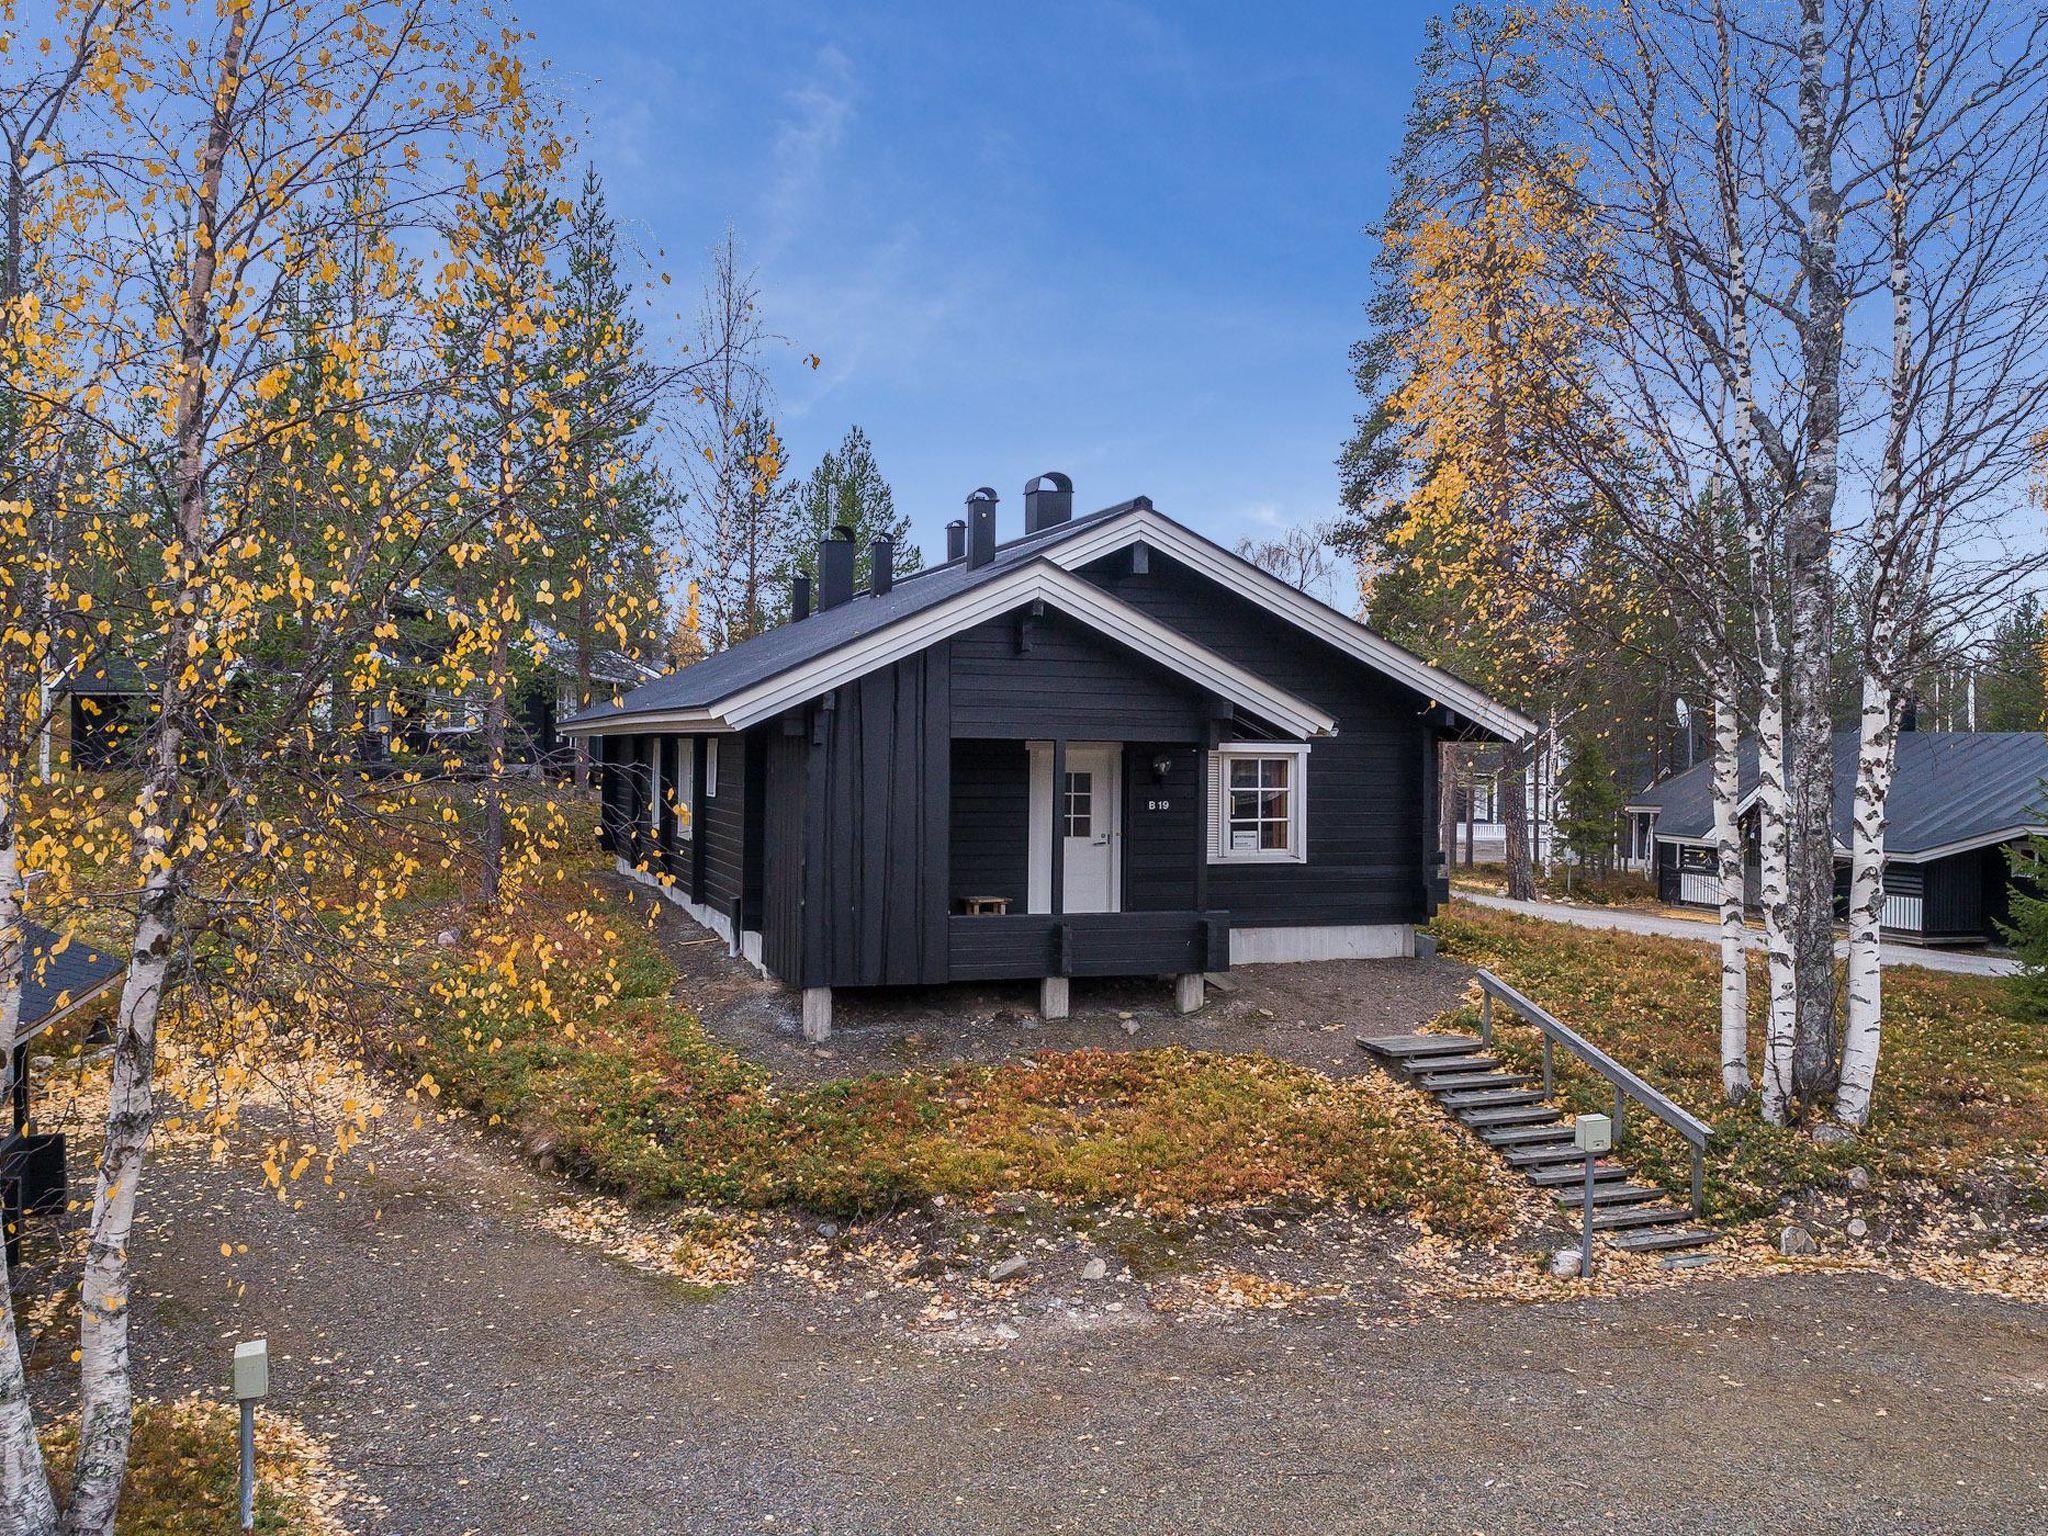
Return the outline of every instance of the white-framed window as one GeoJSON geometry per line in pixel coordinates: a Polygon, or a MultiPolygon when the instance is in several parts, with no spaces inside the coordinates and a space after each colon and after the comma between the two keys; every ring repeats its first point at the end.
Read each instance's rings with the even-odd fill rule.
{"type": "Polygon", "coordinates": [[[706,740],[706,756],[704,781],[704,794],[706,798],[713,798],[718,794],[719,738],[711,737],[706,740]]]}
{"type": "Polygon", "coordinates": [[[647,821],[650,834],[658,837],[661,827],[661,815],[663,804],[663,770],[664,754],[660,739],[656,737],[649,758],[649,796],[647,808],[647,821]]]}
{"type": "Polygon", "coordinates": [[[1306,862],[1306,770],[1308,743],[1232,743],[1210,753],[1210,861],[1220,863],[1249,862],[1306,862]]]}
{"type": "Polygon", "coordinates": [[[672,781],[675,836],[679,842],[691,842],[694,837],[696,803],[694,738],[684,736],[675,739],[675,768],[672,781]]]}

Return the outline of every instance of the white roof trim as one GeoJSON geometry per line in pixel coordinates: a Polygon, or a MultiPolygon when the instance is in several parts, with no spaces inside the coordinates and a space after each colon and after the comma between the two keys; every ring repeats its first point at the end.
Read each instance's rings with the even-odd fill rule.
{"type": "Polygon", "coordinates": [[[656,729],[664,733],[699,734],[729,731],[735,728],[715,711],[698,708],[634,713],[630,715],[609,715],[582,722],[570,720],[557,727],[560,734],[570,736],[600,736],[610,734],[637,734],[656,729]]]}
{"type": "Polygon", "coordinates": [[[738,728],[751,726],[852,679],[913,654],[946,637],[1032,600],[1040,600],[1141,653],[1170,656],[1183,676],[1301,736],[1334,733],[1336,721],[1309,702],[1278,688],[1094,585],[1043,559],[1039,559],[716,703],[711,707],[738,728]]]}
{"type": "Polygon", "coordinates": [[[2048,826],[2036,823],[2015,825],[1924,849],[1908,852],[1902,851],[1889,856],[1901,862],[1924,863],[2034,835],[2048,835],[2048,826]]]}
{"type": "Polygon", "coordinates": [[[1040,601],[1145,655],[1170,658],[1174,669],[1186,679],[1302,738],[1335,733],[1336,721],[1312,703],[1283,690],[1045,558],[1038,558],[980,585],[698,709],[608,716],[581,726],[565,725],[567,733],[592,734],[621,732],[744,729],[861,676],[916,653],[953,634],[1032,601],[1040,601]]]}
{"type": "Polygon", "coordinates": [[[1042,557],[1070,569],[1140,540],[1254,601],[1337,648],[1511,740],[1534,734],[1538,726],[1528,717],[1493,700],[1474,687],[1434,667],[1343,614],[1149,508],[1140,507],[1107,519],[1079,534],[1053,543],[1042,557]]]}

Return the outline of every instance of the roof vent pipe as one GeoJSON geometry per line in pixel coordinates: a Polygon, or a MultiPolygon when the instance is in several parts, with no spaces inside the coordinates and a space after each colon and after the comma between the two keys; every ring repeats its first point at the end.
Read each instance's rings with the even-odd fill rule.
{"type": "Polygon", "coordinates": [[[793,620],[801,620],[807,618],[811,611],[812,587],[811,579],[808,574],[798,573],[792,576],[791,595],[791,615],[793,620]]]}
{"type": "Polygon", "coordinates": [[[869,551],[869,580],[868,589],[871,595],[878,596],[888,593],[893,584],[893,560],[894,546],[893,539],[885,535],[872,540],[869,551]]]}
{"type": "Polygon", "coordinates": [[[996,545],[996,511],[998,496],[992,488],[984,486],[975,490],[968,499],[968,564],[972,569],[984,566],[993,561],[996,545]]]}
{"type": "Polygon", "coordinates": [[[820,542],[818,560],[819,583],[818,590],[818,605],[821,613],[851,600],[853,593],[855,546],[852,530],[843,524],[833,528],[831,536],[820,542]]]}
{"type": "Polygon", "coordinates": [[[948,562],[960,561],[965,557],[967,537],[967,525],[964,519],[957,519],[948,523],[946,527],[946,558],[948,562]]]}
{"type": "Polygon", "coordinates": [[[1073,483],[1066,474],[1058,472],[1047,472],[1032,479],[1024,488],[1025,532],[1029,535],[1069,521],[1073,510],[1073,483]]]}

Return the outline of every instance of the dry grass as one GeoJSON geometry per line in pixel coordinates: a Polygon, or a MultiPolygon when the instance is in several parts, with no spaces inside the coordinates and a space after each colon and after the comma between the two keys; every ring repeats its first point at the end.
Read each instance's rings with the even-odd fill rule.
{"type": "Polygon", "coordinates": [[[1126,1203],[1165,1213],[1251,1202],[1342,1199],[1368,1211],[1411,1214],[1438,1228],[1479,1235],[1500,1230],[1512,1209],[1492,1164],[1475,1146],[1432,1116],[1415,1116],[1405,1091],[1378,1079],[1343,1081],[1261,1056],[1157,1050],[1047,1054],[1025,1063],[855,1078],[791,1088],[714,1042],[671,993],[676,978],[638,911],[608,892],[590,858],[528,892],[426,981],[419,1019],[403,1033],[402,1053],[439,1090],[491,1122],[506,1123],[598,1188],[632,1198],[862,1214],[928,1198],[1023,1190],[1078,1204],[1126,1203]],[[533,1007],[534,987],[545,987],[549,1008],[533,1007]]]}
{"type": "MultiPolygon", "coordinates": [[[[1829,1147],[1800,1132],[1762,1125],[1752,1109],[1728,1106],[1720,1092],[1718,1038],[1718,957],[1710,947],[1676,940],[1587,930],[1458,904],[1439,915],[1434,925],[1446,955],[1490,969],[1635,1069],[1719,1131],[1709,1157],[1709,1205],[1721,1215],[1752,1215],[1773,1207],[1783,1192],[1835,1181],[1858,1163],[1877,1173],[1955,1186],[1982,1176],[2010,1177],[2039,1189],[2048,1156],[2048,1026],[2015,1017],[2001,981],[1908,968],[1886,970],[1885,1037],[1871,1127],[1851,1142],[1829,1147]]],[[[1657,1129],[1636,1142],[1650,1169],[1675,1190],[1685,1185],[1684,1145],[1657,1129]]],[[[1535,1031],[1509,1028],[1499,1034],[1501,1053],[1526,1068],[1540,1059],[1535,1031]]],[[[1611,1092],[1583,1071],[1568,1075],[1577,1108],[1606,1109],[1611,1092]]],[[[1752,1042],[1762,1039],[1763,974],[1759,960],[1752,974],[1752,1042]]]]}

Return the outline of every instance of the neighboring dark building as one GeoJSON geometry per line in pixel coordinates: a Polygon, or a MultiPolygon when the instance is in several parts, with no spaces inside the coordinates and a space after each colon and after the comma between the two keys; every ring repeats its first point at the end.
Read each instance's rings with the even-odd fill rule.
{"type": "Polygon", "coordinates": [[[22,923],[23,962],[22,989],[13,1053],[12,1131],[0,1143],[0,1223],[4,1223],[5,1250],[10,1266],[19,1263],[22,1217],[28,1213],[61,1216],[67,1206],[66,1140],[62,1133],[38,1133],[30,1122],[30,1043],[63,1018],[110,990],[124,976],[123,962],[80,943],[65,941],[41,924],[22,923]]]}
{"type": "Polygon", "coordinates": [[[829,1029],[831,988],[1039,978],[1047,1012],[1064,1012],[1069,976],[1179,975],[1183,1007],[1199,1002],[1201,972],[1244,962],[1412,954],[1414,929],[1446,894],[1436,810],[1437,742],[1446,735],[1490,741],[1531,732],[1531,722],[1162,515],[1144,497],[1075,519],[1065,476],[1042,476],[1027,489],[1023,536],[998,544],[994,492],[976,492],[941,564],[892,580],[890,547],[875,546],[873,590],[853,591],[851,539],[825,541],[815,594],[800,580],[790,622],[567,723],[602,752],[605,844],[766,972],[804,990],[807,1032],[829,1029]]]}
{"type": "MultiPolygon", "coordinates": [[[[1902,731],[1896,772],[1887,807],[1884,933],[1897,939],[1933,943],[1968,943],[1992,939],[2008,913],[2009,873],[2005,849],[2033,834],[2048,831],[2048,737],[2039,732],[1974,733],[1902,731]]],[[[1654,842],[1659,893],[1663,900],[1695,906],[1718,906],[1711,794],[1712,762],[1707,760],[1638,794],[1629,805],[1634,843],[1654,842]]],[[[1838,897],[1845,913],[1858,732],[1850,727],[1834,734],[1834,812],[1838,897]]],[[[1739,746],[1740,774],[1739,822],[1744,838],[1746,899],[1754,906],[1759,896],[1757,836],[1757,755],[1753,739],[1739,746]]]]}

